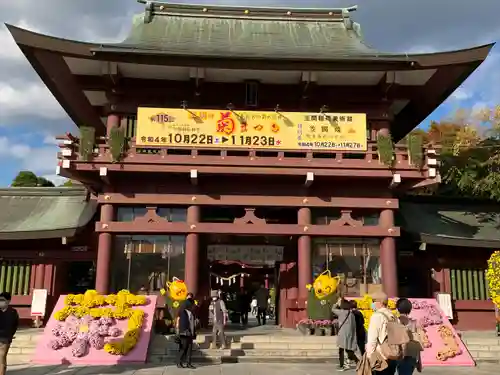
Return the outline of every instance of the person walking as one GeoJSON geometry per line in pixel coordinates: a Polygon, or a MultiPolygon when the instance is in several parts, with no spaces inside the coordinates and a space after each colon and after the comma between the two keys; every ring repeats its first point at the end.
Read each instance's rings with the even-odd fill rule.
{"type": "Polygon", "coordinates": [[[404,358],[397,363],[397,371],[398,375],[412,375],[415,370],[422,372],[421,352],[423,351],[423,346],[421,342],[421,337],[423,337],[423,329],[416,320],[412,319],[409,315],[412,309],[412,304],[407,298],[400,298],[396,304],[396,308],[400,314],[399,321],[408,329],[411,342],[405,346],[404,354],[404,358]]]}
{"type": "Polygon", "coordinates": [[[257,305],[257,317],[258,325],[266,325],[266,319],[268,306],[269,296],[269,292],[267,288],[265,288],[264,284],[261,284],[260,288],[258,289],[256,293],[257,305]]]}
{"type": "MultiPolygon", "coordinates": [[[[371,296],[373,301],[371,306],[374,311],[370,319],[367,335],[366,354],[367,358],[372,358],[372,355],[376,353],[376,358],[381,358],[381,350],[380,346],[388,337],[388,331],[387,326],[390,319],[395,321],[397,319],[388,308],[388,298],[386,294],[381,292],[382,293],[375,293],[371,296]]],[[[398,361],[384,359],[383,370],[374,370],[373,375],[394,375],[397,367],[398,361]]]]}
{"type": "Polygon", "coordinates": [[[179,311],[176,321],[176,331],[179,343],[179,349],[177,357],[177,368],[188,368],[192,369],[196,368],[192,364],[192,354],[193,342],[196,337],[196,328],[195,317],[193,312],[194,304],[186,300],[179,311]]]}
{"type": "Polygon", "coordinates": [[[352,311],[352,306],[350,302],[342,298],[337,301],[337,304],[333,306],[332,310],[333,314],[337,316],[338,320],[339,328],[337,336],[337,343],[339,351],[339,362],[338,371],[345,371],[350,369],[350,364],[346,361],[350,358],[355,358],[354,352],[355,352],[358,345],[356,335],[356,322],[354,314],[352,311]]]}
{"type": "Polygon", "coordinates": [[[252,315],[257,316],[258,311],[257,310],[257,301],[256,297],[253,297],[251,303],[251,311],[252,315]]]}
{"type": "Polygon", "coordinates": [[[7,355],[11,344],[19,324],[19,316],[17,310],[10,306],[11,298],[11,294],[7,292],[0,293],[0,375],[5,375],[7,366],[7,355]]]}
{"type": "Polygon", "coordinates": [[[245,288],[242,292],[238,297],[238,306],[240,314],[241,322],[242,325],[245,326],[248,324],[248,316],[250,309],[250,303],[251,305],[250,296],[245,288]]]}
{"type": "Polygon", "coordinates": [[[212,324],[212,349],[217,349],[217,337],[220,336],[221,346],[222,348],[226,348],[225,328],[228,318],[228,313],[225,304],[223,300],[219,298],[219,294],[217,290],[213,290],[211,293],[212,300],[209,307],[209,314],[210,320],[212,324]]]}
{"type": "Polygon", "coordinates": [[[359,353],[361,354],[361,356],[365,354],[366,338],[365,321],[364,317],[357,307],[356,301],[350,301],[351,305],[351,310],[355,318],[356,326],[356,336],[359,353]]]}

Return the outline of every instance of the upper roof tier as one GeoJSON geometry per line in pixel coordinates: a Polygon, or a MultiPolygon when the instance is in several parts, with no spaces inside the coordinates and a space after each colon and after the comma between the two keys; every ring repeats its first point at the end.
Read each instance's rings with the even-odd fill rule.
{"type": "Polygon", "coordinates": [[[350,14],[356,7],[337,9],[307,9],[259,8],[174,4],[140,1],[146,3],[146,12],[134,17],[132,31],[124,42],[117,44],[100,46],[101,50],[123,49],[136,50],[147,50],[171,55],[226,56],[246,58],[324,60],[367,57],[372,58],[381,57],[381,53],[367,46],[362,40],[360,26],[351,20],[350,14]]]}
{"type": "MultiPolygon", "coordinates": [[[[288,110],[295,111],[304,95],[301,88],[307,82],[307,96],[319,110],[324,104],[336,111],[350,111],[356,103],[366,99],[384,101],[387,108],[380,116],[391,119],[391,131],[396,140],[400,139],[421,122],[455,90],[486,58],[493,44],[455,51],[425,54],[385,53],[377,51],[364,43],[359,25],[349,17],[356,7],[337,9],[302,9],[193,5],[141,1],[146,6],[145,12],[134,18],[131,32],[123,42],[104,44],[81,42],[39,34],[13,26],[7,25],[17,44],[43,81],[76,124],[94,126],[101,135],[105,133],[104,118],[109,112],[130,113],[136,110],[135,99],[142,105],[178,106],[181,101],[197,97],[199,80],[213,88],[220,84],[241,84],[250,80],[277,88],[292,97],[288,110]],[[118,95],[127,96],[130,104],[120,110],[110,99],[118,95]],[[166,85],[178,95],[169,94],[165,94],[166,85]],[[146,103],[142,98],[160,103],[146,103]],[[343,109],[341,100],[349,109],[343,109]]],[[[259,109],[272,110],[285,98],[272,96],[265,105],[260,102],[259,109]]],[[[244,95],[244,89],[232,90],[229,101],[238,105],[238,95],[244,95]]],[[[214,107],[214,99],[207,105],[202,92],[200,102],[205,106],[214,107]]]]}

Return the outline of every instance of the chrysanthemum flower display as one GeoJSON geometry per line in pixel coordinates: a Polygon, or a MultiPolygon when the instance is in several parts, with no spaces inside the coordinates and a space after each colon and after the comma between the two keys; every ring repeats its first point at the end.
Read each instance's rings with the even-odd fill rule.
{"type": "Polygon", "coordinates": [[[488,268],[486,274],[487,279],[488,283],[490,297],[495,306],[500,310],[500,251],[495,251],[491,256],[488,262],[488,268]]]}
{"type": "Polygon", "coordinates": [[[103,349],[110,354],[117,355],[126,355],[135,347],[139,339],[145,315],[144,310],[132,309],[132,306],[138,306],[147,304],[147,296],[135,295],[124,289],[118,293],[105,296],[100,295],[94,290],[88,290],[85,294],[73,295],[67,295],[65,302],[65,307],[54,314],[55,319],[62,322],[51,330],[55,338],[49,342],[49,348],[56,350],[70,346],[73,357],[81,357],[87,354],[90,348],[99,350],[103,349]],[[116,327],[111,327],[119,320],[128,319],[127,330],[123,338],[117,338],[123,333],[116,327]]]}
{"type": "MultiPolygon", "coordinates": [[[[364,324],[366,331],[368,328],[369,322],[372,315],[373,315],[373,311],[371,307],[373,301],[370,295],[366,295],[361,298],[355,300],[357,307],[363,315],[364,319],[364,324]]],[[[388,308],[395,314],[398,315],[399,313],[395,310],[396,306],[396,300],[390,299],[388,304],[388,308]]]]}

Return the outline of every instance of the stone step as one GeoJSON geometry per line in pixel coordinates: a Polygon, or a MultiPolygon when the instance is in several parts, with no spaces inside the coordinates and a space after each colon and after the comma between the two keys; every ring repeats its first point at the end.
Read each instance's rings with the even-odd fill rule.
{"type": "Polygon", "coordinates": [[[250,349],[261,350],[338,350],[338,345],[334,342],[327,343],[325,342],[296,342],[292,343],[282,342],[242,342],[238,343],[231,343],[230,348],[233,349],[242,349],[246,350],[250,349]]]}
{"type": "Polygon", "coordinates": [[[9,355],[18,355],[22,354],[27,355],[31,355],[35,353],[36,347],[26,347],[12,346],[12,344],[9,350],[9,355]]]}
{"type": "Polygon", "coordinates": [[[32,356],[31,354],[14,354],[9,352],[8,356],[7,357],[7,361],[8,365],[28,364],[31,362],[32,356]]]}
{"type": "MultiPolygon", "coordinates": [[[[193,351],[193,355],[204,357],[237,357],[242,356],[265,357],[280,357],[284,358],[295,357],[333,357],[338,356],[338,350],[318,349],[320,350],[282,349],[283,350],[275,349],[227,349],[223,350],[215,349],[199,349],[193,351]]],[[[150,352],[150,355],[156,355],[175,356],[179,351],[168,349],[164,351],[150,352]]]]}
{"type": "MultiPolygon", "coordinates": [[[[286,357],[288,358],[267,356],[268,357],[246,356],[235,356],[211,357],[193,356],[191,361],[195,364],[206,363],[214,364],[231,363],[282,363],[285,361],[288,363],[309,363],[313,364],[324,363],[337,363],[339,358],[331,357],[286,357]]],[[[176,356],[155,356],[148,359],[148,363],[161,364],[172,364],[176,362],[176,356]]]]}

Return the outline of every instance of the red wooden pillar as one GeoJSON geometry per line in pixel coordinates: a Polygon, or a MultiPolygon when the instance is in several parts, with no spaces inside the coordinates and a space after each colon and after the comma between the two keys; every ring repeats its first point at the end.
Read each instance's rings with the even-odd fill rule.
{"type": "MultiPolygon", "coordinates": [[[[198,292],[199,254],[199,235],[196,233],[189,233],[186,237],[185,267],[185,280],[189,292],[192,292],[196,296],[198,292]]],[[[190,225],[195,225],[199,222],[200,216],[200,206],[189,206],[187,210],[187,223],[190,225]]]]}
{"type": "MultiPolygon", "coordinates": [[[[380,258],[383,288],[388,297],[398,297],[397,261],[395,238],[393,237],[386,237],[382,239],[380,247],[380,258]]],[[[380,214],[379,225],[386,228],[390,228],[394,226],[394,212],[390,209],[384,209],[380,214]]]]}
{"type": "MultiPolygon", "coordinates": [[[[307,299],[308,293],[306,286],[307,284],[311,283],[312,279],[311,252],[311,237],[306,235],[299,237],[298,242],[298,295],[299,299],[307,299]]],[[[305,207],[298,210],[298,224],[306,226],[311,224],[311,212],[310,208],[305,207]]]]}
{"type": "Polygon", "coordinates": [[[35,278],[34,289],[44,289],[45,279],[45,264],[37,264],[35,270],[35,278]]]}
{"type": "MultiPolygon", "coordinates": [[[[112,249],[112,233],[99,233],[97,254],[96,277],[96,291],[104,295],[109,293],[110,268],[112,249]]],[[[105,204],[101,206],[101,216],[100,221],[104,223],[112,221],[114,217],[114,207],[110,204],[105,204]]]]}

